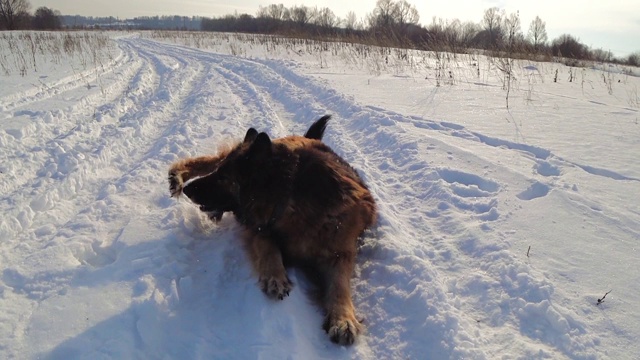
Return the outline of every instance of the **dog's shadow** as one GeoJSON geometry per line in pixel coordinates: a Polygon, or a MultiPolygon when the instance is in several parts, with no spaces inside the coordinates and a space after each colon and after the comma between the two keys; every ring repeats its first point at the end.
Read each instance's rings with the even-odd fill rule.
{"type": "MultiPolygon", "coordinates": [[[[286,358],[290,359],[325,358],[353,358],[356,345],[346,348],[333,344],[321,328],[323,316],[307,295],[308,284],[299,271],[290,268],[289,275],[296,285],[290,296],[282,301],[274,301],[265,297],[258,287],[239,242],[236,224],[232,217],[226,215],[218,226],[213,226],[189,209],[181,226],[160,232],[158,238],[118,249],[113,262],[73,280],[65,296],[70,303],[83,302],[81,296],[89,291],[98,292],[114,283],[132,283],[133,301],[122,311],[90,327],[84,329],[76,336],[58,341],[51,339],[73,331],[61,331],[59,336],[54,329],[36,331],[29,341],[39,359],[91,359],[100,358],[227,359],[286,358]],[[130,266],[135,261],[142,261],[140,266],[130,266]],[[58,343],[47,350],[45,344],[58,343]]],[[[45,314],[41,319],[53,318],[54,314],[45,314]]]]}

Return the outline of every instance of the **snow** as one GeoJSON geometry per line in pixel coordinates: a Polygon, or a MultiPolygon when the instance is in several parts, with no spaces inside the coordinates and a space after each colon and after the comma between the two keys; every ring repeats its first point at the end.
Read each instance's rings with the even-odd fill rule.
{"type": "Polygon", "coordinates": [[[631,359],[640,354],[640,274],[637,263],[640,234],[640,136],[637,69],[616,67],[570,68],[560,64],[518,61],[507,110],[502,76],[489,58],[478,55],[436,54],[342,44],[326,44],[241,35],[152,32],[136,34],[99,33],[81,43],[88,55],[36,53],[36,68],[17,60],[16,48],[27,53],[29,41],[18,47],[2,46],[0,100],[0,250],[0,358],[41,359],[207,358],[242,359],[463,359],[528,358],[575,359],[631,359]],[[352,284],[356,308],[368,331],[351,347],[335,346],[321,330],[322,315],[308,299],[305,279],[293,268],[289,274],[296,285],[290,297],[281,302],[269,301],[259,290],[238,241],[238,226],[229,214],[215,225],[186,200],[170,199],[165,172],[174,160],[215,152],[218,147],[240,138],[251,125],[276,137],[303,133],[310,123],[325,113],[334,115],[323,140],[359,170],[380,205],[380,222],[365,234],[352,284]],[[111,38],[95,52],[96,37],[111,38]],[[603,304],[595,304],[611,289],[603,304]]]}

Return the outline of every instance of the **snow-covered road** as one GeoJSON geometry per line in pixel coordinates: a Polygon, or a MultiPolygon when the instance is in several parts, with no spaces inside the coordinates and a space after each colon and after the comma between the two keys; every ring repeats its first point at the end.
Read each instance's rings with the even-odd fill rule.
{"type": "MultiPolygon", "coordinates": [[[[461,124],[410,115],[360,101],[335,89],[331,81],[309,76],[293,61],[224,55],[130,36],[117,39],[119,53],[92,82],[81,73],[44,79],[41,86],[4,91],[0,103],[0,258],[0,357],[56,359],[312,359],[361,358],[366,359],[623,358],[640,352],[639,276],[633,264],[639,239],[640,209],[619,198],[625,194],[640,195],[637,163],[625,173],[559,154],[541,145],[525,144],[467,128],[461,124]],[[380,223],[365,236],[353,284],[356,307],[368,330],[353,347],[343,348],[330,343],[321,328],[322,316],[305,295],[306,281],[293,269],[290,274],[296,286],[289,299],[276,303],[263,297],[237,242],[237,226],[229,215],[216,226],[185,199],[170,199],[166,177],[168,166],[178,158],[212,153],[227,141],[239,139],[250,126],[277,137],[303,133],[311,122],[325,114],[333,114],[324,141],[359,170],[380,205],[380,223]],[[605,306],[594,306],[594,300],[615,286],[605,306]],[[615,305],[610,298],[617,293],[624,300],[615,305]]],[[[388,96],[415,96],[397,92],[388,96]]]]}

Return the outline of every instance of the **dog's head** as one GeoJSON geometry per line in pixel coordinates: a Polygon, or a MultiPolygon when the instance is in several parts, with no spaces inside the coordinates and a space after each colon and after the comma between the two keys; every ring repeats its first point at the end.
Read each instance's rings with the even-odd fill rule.
{"type": "Polygon", "coordinates": [[[259,133],[251,127],[247,132],[243,142],[239,144],[221,160],[216,170],[205,176],[196,179],[186,184],[182,192],[203,211],[207,213],[212,220],[220,220],[224,212],[230,211],[239,215],[240,205],[250,195],[247,189],[253,189],[262,185],[268,178],[268,172],[260,171],[267,163],[272,150],[272,142],[266,133],[259,133]]]}
{"type": "Polygon", "coordinates": [[[232,190],[227,182],[221,180],[215,176],[216,172],[204,177],[196,179],[189,183],[184,187],[183,192],[190,200],[199,206],[200,210],[206,213],[212,220],[219,221],[224,213],[230,211],[234,212],[237,208],[237,203],[232,190]]]}

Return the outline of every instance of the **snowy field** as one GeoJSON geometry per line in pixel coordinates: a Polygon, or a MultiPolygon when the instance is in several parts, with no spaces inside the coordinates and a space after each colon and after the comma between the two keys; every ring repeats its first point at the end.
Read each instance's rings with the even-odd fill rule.
{"type": "Polygon", "coordinates": [[[515,62],[507,110],[504,74],[495,67],[499,60],[482,56],[423,53],[340,44],[321,44],[229,35],[157,33],[127,34],[75,33],[17,39],[5,32],[0,42],[0,359],[637,359],[640,352],[640,79],[638,70],[598,64],[585,68],[570,68],[558,63],[515,62]],[[169,164],[183,157],[214,153],[219,146],[241,138],[251,125],[276,137],[303,133],[311,122],[326,113],[333,116],[323,140],[359,170],[380,205],[380,223],[365,235],[352,285],[356,307],[368,330],[351,348],[333,345],[321,329],[322,316],[305,294],[306,280],[293,269],[289,274],[297,286],[283,302],[269,301],[260,291],[237,240],[239,227],[228,213],[216,226],[185,199],[170,199],[166,175],[169,164]]]}

